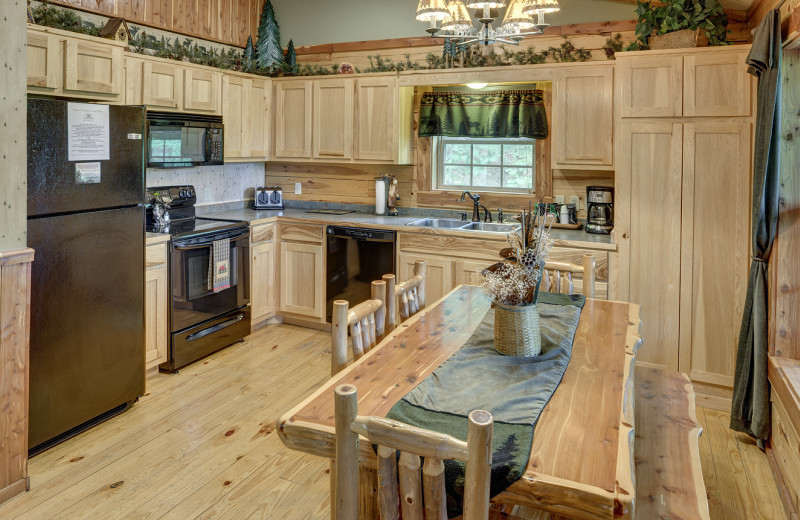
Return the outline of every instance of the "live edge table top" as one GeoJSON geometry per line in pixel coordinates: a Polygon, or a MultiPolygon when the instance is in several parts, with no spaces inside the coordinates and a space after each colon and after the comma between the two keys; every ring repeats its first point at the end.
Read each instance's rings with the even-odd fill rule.
{"type": "MultiPolygon", "coordinates": [[[[574,518],[632,518],[634,497],[633,424],[633,378],[635,354],[640,344],[638,306],[630,303],[587,299],[575,336],[571,361],[558,388],[541,414],[535,430],[530,458],[525,475],[493,500],[502,503],[523,505],[574,518]]],[[[389,409],[467,341],[491,305],[480,288],[470,286],[459,286],[446,296],[401,325],[376,348],[335,376],[278,421],[278,431],[284,443],[290,448],[333,459],[335,446],[333,388],[348,382],[358,387],[358,415],[385,416],[389,409]]],[[[374,455],[366,442],[362,444],[361,458],[364,464],[374,465],[374,455]]]]}

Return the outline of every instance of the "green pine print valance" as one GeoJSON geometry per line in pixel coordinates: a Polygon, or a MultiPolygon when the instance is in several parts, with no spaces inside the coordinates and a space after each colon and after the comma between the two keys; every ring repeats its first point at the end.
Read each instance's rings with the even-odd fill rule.
{"type": "Polygon", "coordinates": [[[538,139],[545,139],[548,135],[548,128],[542,90],[506,90],[481,93],[447,92],[432,92],[423,94],[421,102],[419,137],[445,136],[450,137],[509,138],[522,137],[538,139]]]}

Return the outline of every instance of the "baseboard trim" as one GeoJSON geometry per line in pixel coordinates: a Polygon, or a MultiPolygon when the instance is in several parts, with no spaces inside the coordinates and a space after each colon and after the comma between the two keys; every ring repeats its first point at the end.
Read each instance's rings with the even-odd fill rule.
{"type": "Polygon", "coordinates": [[[316,321],[312,318],[308,319],[298,318],[286,316],[283,316],[283,323],[293,325],[309,328],[326,332],[331,332],[331,324],[324,322],[316,321]]]}
{"type": "Polygon", "coordinates": [[[789,492],[782,475],[773,451],[770,440],[765,451],[772,473],[773,478],[777,487],[785,513],[789,519],[797,519],[798,515],[794,508],[789,492]]]}
{"type": "Polygon", "coordinates": [[[27,476],[23,478],[1,490],[0,491],[0,504],[1,504],[16,496],[25,492],[29,491],[30,485],[29,477],[27,476]]]}

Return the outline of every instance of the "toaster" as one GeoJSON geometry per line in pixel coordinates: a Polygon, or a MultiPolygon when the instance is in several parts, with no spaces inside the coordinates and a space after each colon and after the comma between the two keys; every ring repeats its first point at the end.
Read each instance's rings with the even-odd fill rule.
{"type": "Polygon", "coordinates": [[[279,187],[255,187],[255,197],[253,209],[258,210],[283,210],[284,208],[282,189],[279,187]]]}

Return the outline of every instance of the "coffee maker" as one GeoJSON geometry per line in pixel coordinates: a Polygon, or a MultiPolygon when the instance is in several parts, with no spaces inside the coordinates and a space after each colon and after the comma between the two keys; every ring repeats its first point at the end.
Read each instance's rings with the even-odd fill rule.
{"type": "Polygon", "coordinates": [[[588,233],[601,234],[609,234],[613,228],[613,187],[589,186],[587,189],[587,219],[586,230],[588,233]]]}

